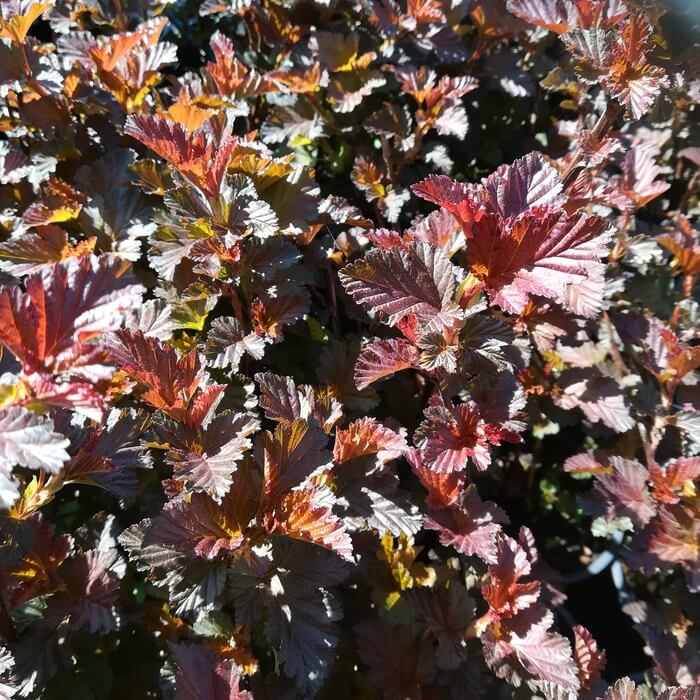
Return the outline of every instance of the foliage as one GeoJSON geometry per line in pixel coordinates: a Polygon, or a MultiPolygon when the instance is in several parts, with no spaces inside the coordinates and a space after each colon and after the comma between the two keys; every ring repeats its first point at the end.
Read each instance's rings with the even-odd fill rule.
{"type": "Polygon", "coordinates": [[[698,126],[700,46],[683,26],[697,20],[659,4],[634,0],[177,0],[3,0],[0,4],[0,451],[0,698],[174,698],[180,700],[275,698],[500,698],[686,700],[700,695],[700,410],[698,126]],[[593,580],[606,581],[613,612],[638,643],[633,652],[595,597],[593,580]],[[573,604],[577,584],[583,585],[585,606],[573,604]]]}

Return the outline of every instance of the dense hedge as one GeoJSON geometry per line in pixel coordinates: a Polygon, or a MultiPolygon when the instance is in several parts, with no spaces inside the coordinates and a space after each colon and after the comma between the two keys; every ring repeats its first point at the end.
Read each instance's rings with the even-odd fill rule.
{"type": "Polygon", "coordinates": [[[1,0],[0,5],[0,485],[0,697],[84,700],[297,698],[698,700],[700,676],[700,420],[698,274],[700,48],[693,2],[672,7],[635,0],[211,0],[202,3],[159,0],[1,0]]]}

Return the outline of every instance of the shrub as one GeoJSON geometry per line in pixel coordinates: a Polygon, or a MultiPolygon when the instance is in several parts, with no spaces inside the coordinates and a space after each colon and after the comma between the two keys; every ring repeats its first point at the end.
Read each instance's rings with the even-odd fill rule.
{"type": "Polygon", "coordinates": [[[0,275],[0,497],[3,544],[0,556],[0,698],[367,698],[689,700],[700,693],[698,592],[700,588],[700,416],[698,320],[698,126],[700,83],[692,13],[630,0],[250,0],[230,2],[6,0],[0,9],[0,275]]]}

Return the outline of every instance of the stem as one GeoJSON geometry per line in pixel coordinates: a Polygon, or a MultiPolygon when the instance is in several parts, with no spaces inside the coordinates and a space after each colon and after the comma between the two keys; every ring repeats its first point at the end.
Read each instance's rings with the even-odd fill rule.
{"type": "Polygon", "coordinates": [[[336,337],[340,337],[340,334],[338,320],[338,313],[336,293],[334,282],[334,277],[333,273],[329,267],[326,267],[327,285],[328,285],[331,301],[331,324],[333,332],[336,337]]]}
{"type": "MultiPolygon", "coordinates": [[[[593,137],[594,143],[599,144],[609,131],[617,118],[623,112],[623,107],[615,102],[608,102],[605,110],[593,128],[591,133],[593,137]]],[[[585,169],[586,165],[581,162],[581,151],[579,147],[576,152],[576,156],[566,170],[562,176],[563,188],[566,190],[574,183],[581,171],[585,169]]]]}
{"type": "Polygon", "coordinates": [[[685,212],[687,209],[689,200],[692,193],[698,183],[698,179],[700,178],[700,170],[699,168],[692,176],[680,201],[678,207],[679,211],[685,212]]]}
{"type": "Polygon", "coordinates": [[[623,377],[629,374],[629,370],[625,363],[623,358],[617,346],[614,341],[615,334],[615,330],[608,314],[606,310],[603,314],[603,318],[607,328],[611,340],[610,351],[613,361],[623,377]]]}
{"type": "Polygon", "coordinates": [[[6,604],[4,596],[0,588],[0,635],[9,641],[14,641],[17,637],[16,629],[13,621],[6,604]]]}

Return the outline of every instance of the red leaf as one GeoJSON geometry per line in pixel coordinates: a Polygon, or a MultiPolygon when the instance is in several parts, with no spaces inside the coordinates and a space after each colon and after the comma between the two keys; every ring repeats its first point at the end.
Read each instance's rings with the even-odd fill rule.
{"type": "Polygon", "coordinates": [[[167,503],[159,515],[154,518],[147,530],[144,540],[144,546],[155,543],[170,546],[190,556],[212,559],[222,551],[237,551],[244,542],[245,531],[255,513],[255,505],[243,479],[237,480],[220,504],[208,495],[201,493],[194,493],[189,500],[182,499],[167,503]]]}
{"type": "Polygon", "coordinates": [[[662,561],[670,565],[681,564],[689,575],[689,589],[696,592],[700,586],[700,523],[697,519],[695,512],[690,508],[680,504],[667,506],[661,509],[657,517],[652,522],[647,549],[662,561]]]}
{"type": "MultiPolygon", "coordinates": [[[[173,347],[163,345],[156,337],[146,336],[140,331],[121,330],[116,332],[109,343],[109,351],[120,369],[148,388],[142,398],[156,408],[166,413],[176,420],[187,421],[193,418],[200,418],[210,407],[212,397],[207,393],[206,411],[198,410],[191,417],[189,409],[193,406],[197,408],[193,401],[199,389],[202,373],[202,368],[199,356],[195,350],[180,358],[173,347]]],[[[223,386],[214,385],[208,389],[216,395],[223,391],[223,386]]]]}
{"type": "Polygon", "coordinates": [[[499,618],[510,617],[516,613],[534,604],[540,596],[540,583],[535,581],[521,583],[520,579],[531,573],[531,564],[524,549],[511,538],[503,535],[498,538],[497,553],[497,563],[488,567],[491,583],[483,586],[482,593],[490,608],[490,612],[499,618]]]}
{"type": "Polygon", "coordinates": [[[239,688],[242,672],[233,660],[221,657],[212,649],[201,646],[170,643],[169,647],[179,669],[175,677],[176,687],[175,700],[253,700],[252,694],[239,688]]]}
{"type": "Polygon", "coordinates": [[[378,339],[371,341],[362,348],[355,365],[354,378],[357,388],[361,390],[366,388],[371,384],[402,370],[417,366],[419,358],[418,352],[414,345],[403,339],[378,339]]]}
{"type": "Polygon", "coordinates": [[[272,508],[266,511],[262,519],[263,527],[271,534],[276,534],[313,543],[335,551],[341,557],[352,562],[352,541],[342,521],[332,513],[331,506],[334,500],[331,492],[316,488],[295,490],[282,497],[272,508]]]}
{"type": "Polygon", "coordinates": [[[609,224],[602,218],[580,214],[571,217],[559,210],[546,209],[535,209],[505,220],[494,214],[485,216],[471,228],[468,245],[469,266],[473,274],[485,284],[491,301],[511,313],[522,313],[531,293],[565,304],[567,290],[571,285],[583,283],[599,270],[609,236],[609,224]]]}
{"type": "Polygon", "coordinates": [[[578,676],[582,688],[589,688],[592,681],[597,680],[605,667],[606,656],[604,651],[599,648],[595,640],[589,631],[581,625],[576,625],[573,627],[574,637],[574,643],[573,652],[574,660],[578,668],[578,676]]]}
{"type": "Polygon", "coordinates": [[[668,504],[674,504],[679,502],[681,497],[676,491],[680,491],[687,487],[692,493],[694,489],[694,481],[700,478],[700,457],[688,457],[675,459],[662,469],[656,462],[649,465],[649,477],[653,487],[653,495],[656,500],[668,504]]]}
{"type": "Polygon", "coordinates": [[[232,42],[218,30],[211,36],[210,45],[216,61],[207,63],[206,70],[220,95],[241,99],[264,90],[261,76],[250,70],[234,56],[235,51],[232,42]]]}
{"type": "Polygon", "coordinates": [[[379,314],[390,325],[395,325],[408,314],[414,315],[423,326],[433,328],[453,325],[460,313],[453,300],[455,288],[454,268],[443,253],[426,244],[414,244],[407,248],[397,248],[389,250],[373,250],[363,258],[347,266],[340,271],[339,276],[347,293],[359,304],[369,311],[379,314]]]}
{"type": "Polygon", "coordinates": [[[191,134],[180,124],[156,115],[132,115],[127,118],[125,133],[140,141],[160,155],[196,186],[213,198],[218,197],[237,139],[231,135],[230,126],[217,138],[203,128],[197,129],[191,134]]]}
{"type": "Polygon", "coordinates": [[[428,512],[424,521],[424,529],[438,531],[441,545],[454,547],[458,551],[469,556],[477,556],[491,564],[496,564],[498,557],[497,537],[502,530],[500,524],[510,522],[506,514],[491,501],[482,501],[473,487],[458,502],[449,507],[436,507],[428,512]]]}
{"type": "Polygon", "coordinates": [[[467,459],[471,458],[479,470],[487,469],[491,461],[489,445],[498,443],[494,433],[482,419],[476,404],[470,403],[445,406],[431,406],[424,411],[426,419],[417,430],[414,439],[421,452],[422,459],[430,468],[438,472],[462,471],[467,467],[467,459]]]}
{"type": "Polygon", "coordinates": [[[428,507],[436,509],[444,508],[455,503],[464,491],[466,476],[464,472],[457,471],[447,472],[437,472],[424,463],[420,451],[412,447],[403,454],[412,467],[424,487],[428,492],[425,500],[428,507]]]}
{"type": "Polygon", "coordinates": [[[381,463],[397,458],[408,446],[404,437],[379,423],[373,418],[366,417],[357,420],[350,424],[347,429],[337,429],[336,434],[333,457],[335,463],[339,464],[358,457],[377,454],[381,463]]]}
{"type": "Polygon", "coordinates": [[[424,199],[440,206],[454,216],[465,231],[469,230],[474,222],[479,220],[486,212],[486,205],[483,199],[483,189],[478,185],[459,183],[444,175],[432,175],[411,187],[412,191],[424,199]]]}
{"type": "Polygon", "coordinates": [[[140,300],[143,289],[138,285],[130,285],[123,275],[126,266],[118,260],[91,257],[72,258],[26,278],[24,293],[19,287],[0,289],[0,340],[22,363],[24,373],[68,374],[94,381],[110,377],[111,371],[104,366],[106,357],[96,341],[106,333],[115,330],[121,325],[124,313],[140,300]]]}

